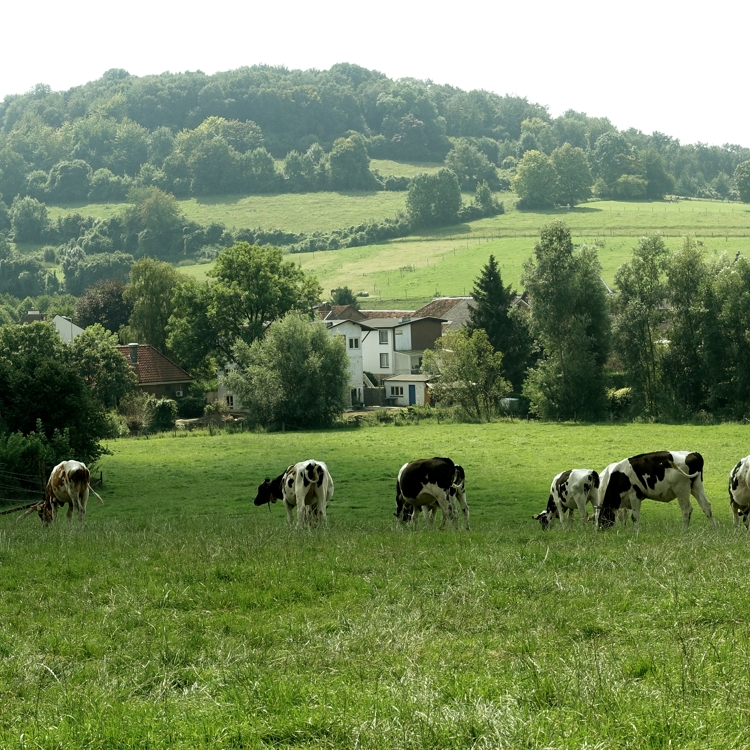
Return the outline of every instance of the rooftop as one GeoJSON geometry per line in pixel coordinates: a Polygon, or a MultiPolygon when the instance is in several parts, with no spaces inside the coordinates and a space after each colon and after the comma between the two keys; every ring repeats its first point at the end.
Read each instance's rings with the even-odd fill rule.
{"type": "Polygon", "coordinates": [[[118,350],[126,357],[135,371],[140,385],[152,385],[172,383],[189,383],[194,380],[188,373],[167,357],[150,345],[144,344],[130,344],[118,346],[118,350]],[[132,360],[135,349],[135,362],[132,360]]]}

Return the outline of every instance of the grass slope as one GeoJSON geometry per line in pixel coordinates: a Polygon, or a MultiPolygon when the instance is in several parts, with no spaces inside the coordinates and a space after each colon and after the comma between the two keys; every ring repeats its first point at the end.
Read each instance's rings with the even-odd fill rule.
{"type": "Polygon", "coordinates": [[[416,426],[278,435],[201,435],[115,442],[103,463],[106,506],[92,505],[85,526],[62,521],[44,530],[33,517],[18,525],[9,515],[0,520],[0,747],[195,748],[545,748],[744,747],[750,745],[750,724],[743,700],[749,686],[747,669],[749,584],[743,570],[749,537],[730,528],[724,479],[735,459],[746,452],[746,427],[548,425],[522,422],[471,426],[422,423],[416,426]],[[529,516],[544,505],[551,474],[572,465],[597,466],[636,451],[667,447],[701,449],[707,460],[706,485],[721,525],[713,532],[702,516],[682,535],[678,508],[646,503],[638,537],[629,528],[598,534],[590,528],[542,532],[529,516]],[[405,458],[447,453],[464,463],[474,529],[471,533],[398,530],[392,520],[395,473],[405,458]],[[326,459],[337,484],[328,530],[288,531],[282,508],[254,508],[250,501],[257,483],[299,457],[312,455],[326,459]]]}
{"type": "MultiPolygon", "coordinates": [[[[475,279],[491,253],[497,257],[504,282],[519,288],[524,263],[531,255],[541,227],[558,218],[568,223],[576,243],[600,243],[599,256],[605,280],[612,285],[617,267],[630,258],[640,236],[660,231],[670,248],[677,249],[686,233],[694,233],[709,256],[750,251],[750,209],[742,205],[703,201],[682,201],[673,203],[640,203],[595,202],[571,210],[563,209],[541,212],[522,212],[511,210],[500,216],[380,245],[303,255],[294,257],[305,270],[316,274],[325,289],[346,285],[355,290],[369,292],[371,304],[407,309],[437,296],[470,294],[475,279]]],[[[181,269],[198,278],[204,278],[209,266],[201,265],[181,269]]]]}

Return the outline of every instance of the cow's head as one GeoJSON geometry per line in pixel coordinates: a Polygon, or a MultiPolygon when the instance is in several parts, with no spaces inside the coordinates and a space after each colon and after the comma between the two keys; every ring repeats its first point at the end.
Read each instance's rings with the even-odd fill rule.
{"type": "Polygon", "coordinates": [[[268,504],[270,508],[270,503],[276,503],[277,500],[273,493],[272,486],[272,480],[269,478],[265,478],[262,484],[258,485],[258,491],[254,503],[257,506],[268,504]]]}
{"type": "Polygon", "coordinates": [[[38,514],[43,525],[48,525],[57,518],[58,505],[54,498],[48,495],[45,499],[29,507],[17,520],[21,520],[36,511],[38,514]]]}
{"type": "Polygon", "coordinates": [[[544,511],[532,516],[533,520],[539,521],[542,529],[546,531],[550,526],[556,515],[547,510],[544,511]]]}

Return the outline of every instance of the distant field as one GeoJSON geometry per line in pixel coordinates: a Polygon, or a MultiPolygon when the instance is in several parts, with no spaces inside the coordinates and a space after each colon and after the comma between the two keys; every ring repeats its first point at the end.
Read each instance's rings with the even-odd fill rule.
{"type": "MultiPolygon", "coordinates": [[[[556,218],[567,222],[576,242],[603,243],[599,253],[604,279],[611,284],[618,267],[629,257],[640,236],[660,231],[669,247],[678,248],[685,233],[693,232],[709,254],[750,252],[750,207],[740,204],[693,200],[648,203],[592,202],[574,208],[535,212],[515,211],[513,194],[499,194],[508,209],[504,215],[375,246],[295,256],[295,260],[306,270],[317,274],[325,290],[346,284],[355,291],[368,291],[370,305],[409,308],[438,295],[461,295],[469,293],[475,279],[491,252],[498,259],[504,282],[518,287],[524,261],[530,256],[541,227],[556,218]]],[[[329,231],[372,219],[391,217],[405,209],[405,192],[378,192],[374,193],[322,193],[261,196],[230,196],[179,201],[187,216],[203,224],[218,222],[237,228],[278,228],[296,232],[329,231]]],[[[103,218],[124,209],[124,205],[96,205],[49,209],[53,217],[72,209],[103,218]]],[[[430,166],[380,161],[374,165],[384,173],[418,171],[430,166]]],[[[181,271],[202,280],[210,265],[181,267],[181,271]]]]}
{"type": "MultiPolygon", "coordinates": [[[[371,295],[366,304],[407,309],[433,297],[469,294],[476,277],[491,253],[497,258],[504,282],[519,287],[524,262],[530,257],[541,227],[556,219],[564,220],[571,229],[576,243],[600,243],[599,255],[604,279],[611,285],[618,267],[629,258],[640,236],[661,231],[669,248],[677,249],[685,233],[694,232],[708,255],[750,253],[750,208],[743,205],[703,201],[686,201],[677,203],[633,203],[596,202],[571,210],[562,209],[543,212],[522,212],[511,210],[500,216],[380,245],[292,256],[303,268],[317,275],[325,290],[346,284],[356,292],[365,291],[371,295]]],[[[204,278],[208,265],[180,269],[197,278],[204,278]]]]}
{"type": "Polygon", "coordinates": [[[443,163],[430,162],[416,163],[405,163],[388,160],[383,160],[371,159],[370,164],[370,169],[379,171],[381,175],[386,176],[390,175],[399,176],[412,177],[421,173],[435,173],[445,166],[443,163]]]}
{"type": "MultiPolygon", "coordinates": [[[[395,216],[405,209],[406,192],[355,192],[339,193],[331,192],[253,196],[226,196],[184,199],[177,201],[188,219],[204,225],[219,223],[233,229],[248,228],[280,229],[292,232],[328,231],[357,224],[374,219],[379,220],[395,216]]],[[[99,218],[105,218],[123,212],[127,204],[88,204],[75,207],[49,207],[49,213],[52,218],[73,211],[99,218]]]]}

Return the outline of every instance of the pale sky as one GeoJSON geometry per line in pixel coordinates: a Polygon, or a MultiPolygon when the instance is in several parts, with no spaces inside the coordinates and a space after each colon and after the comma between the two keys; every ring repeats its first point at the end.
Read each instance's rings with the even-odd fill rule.
{"type": "Polygon", "coordinates": [[[656,130],[680,139],[681,143],[738,144],[750,147],[747,34],[750,6],[739,0],[717,0],[702,4],[661,0],[617,2],[531,0],[448,3],[403,0],[290,2],[219,0],[199,3],[156,0],[106,4],[98,0],[41,1],[5,0],[0,18],[0,96],[25,92],[39,82],[61,91],[97,78],[109,68],[122,68],[135,75],[198,70],[209,73],[262,63],[297,68],[326,69],[338,62],[349,62],[380,71],[392,78],[414,77],[452,86],[520,95],[548,107],[553,117],[571,108],[595,116],[607,117],[620,129],[634,127],[648,134],[656,130]]]}

